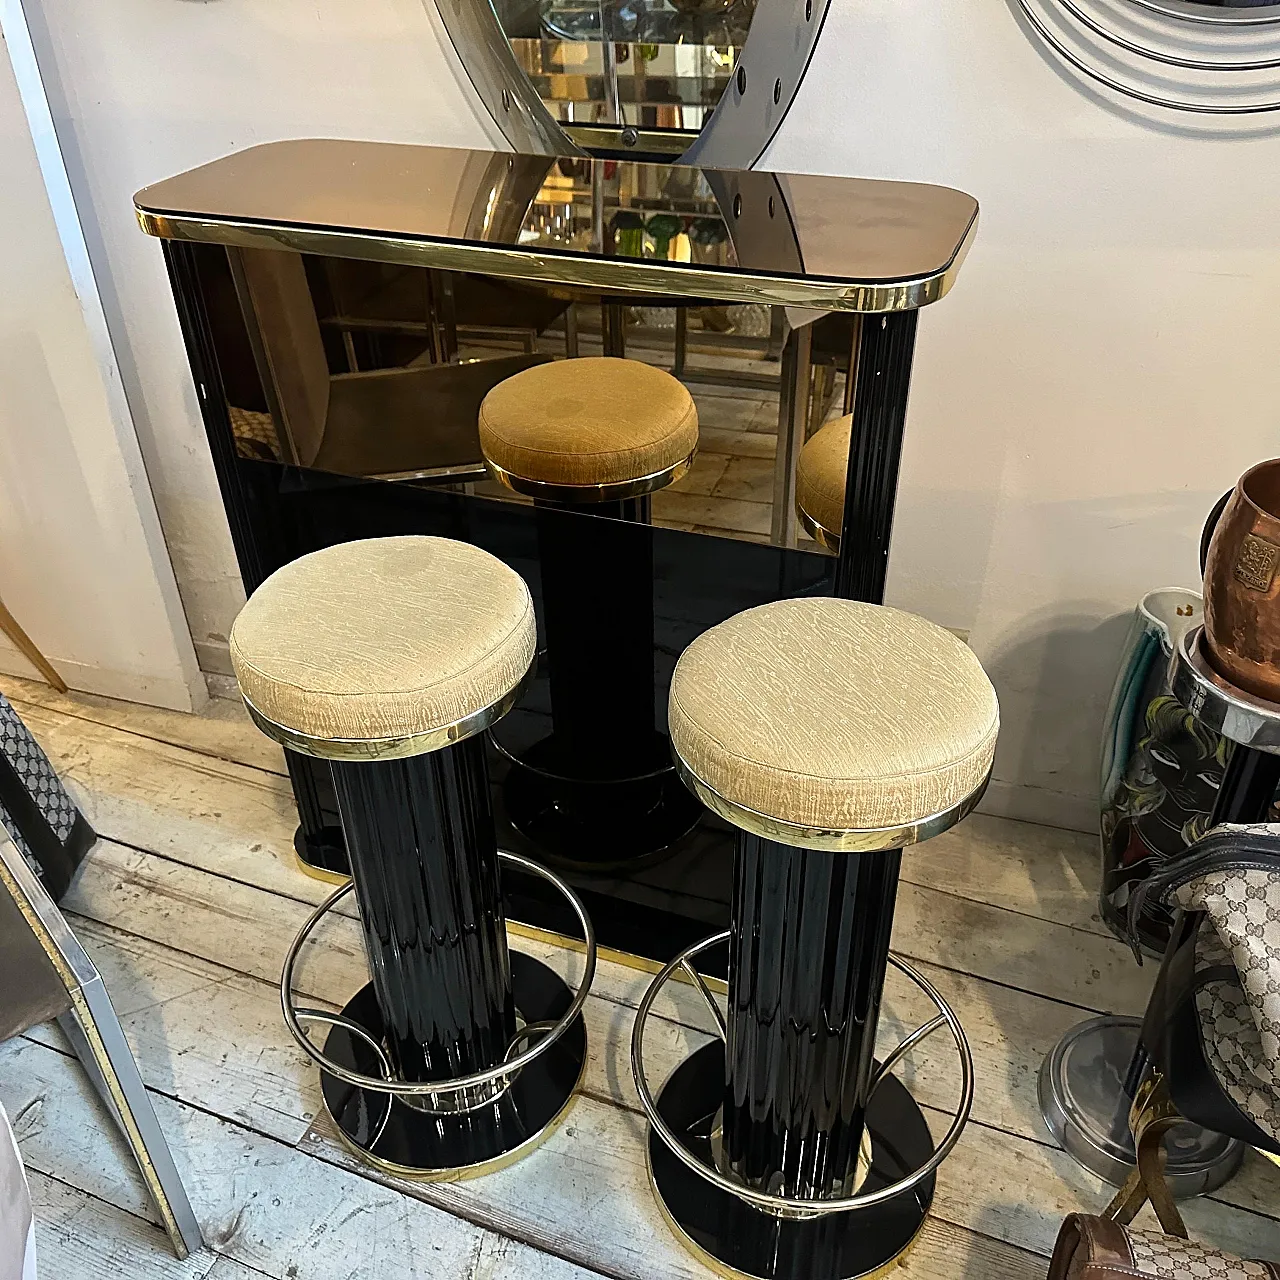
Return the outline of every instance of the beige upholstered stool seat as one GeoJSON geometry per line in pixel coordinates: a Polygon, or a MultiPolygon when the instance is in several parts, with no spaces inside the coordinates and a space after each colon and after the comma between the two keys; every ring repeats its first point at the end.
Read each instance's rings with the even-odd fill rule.
{"type": "Polygon", "coordinates": [[[796,505],[805,529],[822,545],[837,551],[842,530],[852,422],[851,414],[824,424],[804,445],[797,463],[796,480],[796,505]]]}
{"type": "Polygon", "coordinates": [[[638,361],[608,357],[588,357],[553,362],[527,369],[503,381],[487,394],[479,412],[478,431],[485,461],[498,479],[515,490],[564,501],[609,500],[653,491],[680,477],[696,450],[698,434],[697,410],[686,387],[670,374],[638,361]]]}
{"type": "MultiPolygon", "coordinates": [[[[862,832],[925,826],[893,843],[910,843],[931,833],[928,821],[977,799],[991,768],[999,722],[996,694],[975,655],[951,633],[917,616],[890,608],[831,598],[782,600],[744,612],[700,635],[679,658],[670,687],[669,724],[672,746],[706,803],[751,830],[734,810],[821,833],[862,832]]],[[[824,845],[814,837],[818,847],[876,848],[875,842],[824,845]]],[[[809,843],[780,833],[773,837],[792,844],[809,843]]]]}
{"type": "Polygon", "coordinates": [[[471,545],[437,537],[407,536],[347,542],[302,557],[277,570],[254,593],[232,626],[229,650],[243,696],[266,732],[289,745],[316,755],[390,756],[434,749],[478,730],[521,684],[535,653],[535,622],[530,592],[520,575],[488,553],[471,545]]]}

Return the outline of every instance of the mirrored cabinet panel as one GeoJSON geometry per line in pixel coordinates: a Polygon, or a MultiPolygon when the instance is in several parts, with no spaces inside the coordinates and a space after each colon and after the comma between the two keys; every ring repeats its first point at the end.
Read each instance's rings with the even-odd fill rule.
{"type": "MultiPolygon", "coordinates": [[[[785,321],[781,309],[755,304],[590,303],[540,288],[463,273],[259,249],[244,249],[206,259],[206,288],[222,305],[217,341],[236,451],[244,458],[303,467],[337,475],[455,488],[507,502],[532,503],[486,475],[476,430],[480,404],[489,390],[521,370],[560,357],[615,352],[677,374],[689,387],[699,414],[699,449],[690,471],[651,499],[654,525],[823,551],[799,529],[788,536],[774,509],[790,490],[785,442],[782,347],[785,321]]],[[[675,252],[714,260],[732,254],[721,222],[711,216],[615,212],[615,237],[638,255],[675,252]]],[[[807,371],[809,393],[801,444],[826,420],[844,413],[851,324],[849,317],[832,317],[816,331],[819,342],[807,371]]],[[[530,213],[530,240],[555,241],[589,236],[572,203],[550,200],[530,213]]]]}

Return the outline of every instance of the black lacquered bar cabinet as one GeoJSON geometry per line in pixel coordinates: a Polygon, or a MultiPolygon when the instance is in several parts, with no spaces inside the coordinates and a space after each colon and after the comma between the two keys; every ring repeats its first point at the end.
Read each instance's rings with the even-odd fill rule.
{"type": "MultiPolygon", "coordinates": [[[[605,946],[662,962],[729,919],[733,833],[709,813],[664,825],[653,810],[673,789],[640,785],[600,808],[592,857],[540,842],[537,823],[510,821],[558,717],[566,727],[617,715],[647,726],[648,706],[635,706],[636,672],[652,664],[653,733],[663,734],[671,667],[692,638],[745,608],[785,597],[834,594],[879,603],[883,594],[918,310],[944,297],[956,278],[978,223],[976,201],[953,189],[917,184],[713,169],[588,154],[537,156],[337,140],[301,140],[254,147],[144,189],[135,199],[142,228],[161,239],[212,454],[246,591],[298,555],[349,539],[408,533],[436,534],[477,544],[516,569],[531,587],[539,619],[539,658],[523,699],[486,741],[501,847],[550,864],[581,893],[605,946]],[[781,349],[771,531],[732,536],[698,530],[655,507],[649,524],[623,503],[573,509],[522,500],[487,480],[475,429],[481,399],[506,377],[597,340],[606,353],[628,354],[627,314],[673,315],[680,336],[694,311],[753,306],[772,316],[781,349]],[[845,372],[853,427],[840,555],[798,540],[793,495],[796,456],[819,413],[823,382],[813,372],[826,359],[845,372]],[[622,596],[649,656],[628,644],[578,646],[589,705],[557,705],[555,665],[548,652],[580,611],[584,633],[609,636],[596,605],[619,594],[612,573],[650,575],[653,599],[622,596]],[[655,248],[655,228],[666,225],[672,238],[655,248]]],[[[348,868],[330,763],[290,754],[287,761],[300,813],[297,852],[309,868],[342,876],[348,868]]],[[[563,905],[534,879],[504,876],[507,915],[538,928],[573,933],[563,905]]]]}

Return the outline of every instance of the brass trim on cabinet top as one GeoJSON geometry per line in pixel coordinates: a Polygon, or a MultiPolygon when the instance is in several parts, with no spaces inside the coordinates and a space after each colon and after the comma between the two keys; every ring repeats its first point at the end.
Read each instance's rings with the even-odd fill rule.
{"type": "Polygon", "coordinates": [[[687,299],[879,313],[918,309],[950,291],[976,231],[977,201],[954,189],[926,184],[790,174],[736,173],[626,160],[562,159],[380,143],[311,139],[256,146],[145,188],[134,199],[142,230],[159,238],[237,247],[271,249],[483,274],[610,295],[679,296],[687,299]],[[624,207],[652,215],[668,200],[678,212],[688,203],[670,184],[689,189],[725,222],[738,262],[724,265],[627,256],[612,251],[611,237],[600,247],[570,249],[522,240],[529,212],[548,191],[561,200],[568,180],[594,201],[606,165],[621,166],[630,184],[624,207]],[[589,173],[557,171],[565,165],[586,166],[589,173]],[[725,208],[717,187],[735,191],[725,208]],[[653,187],[658,200],[635,195],[653,187]]]}

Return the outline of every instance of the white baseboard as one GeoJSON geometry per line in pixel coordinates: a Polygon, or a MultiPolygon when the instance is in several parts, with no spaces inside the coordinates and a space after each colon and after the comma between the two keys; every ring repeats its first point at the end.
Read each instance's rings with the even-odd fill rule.
{"type": "Polygon", "coordinates": [[[1091,833],[1097,833],[1099,821],[1097,797],[1066,793],[993,778],[978,808],[978,812],[1054,827],[1091,833]]]}
{"type": "MultiPolygon", "coordinates": [[[[203,685],[195,692],[179,679],[166,679],[107,669],[49,656],[50,663],[71,689],[152,706],[187,712],[198,711],[204,704],[206,696],[203,685]]],[[[0,673],[40,681],[44,679],[19,651],[0,644],[0,673]]]]}

